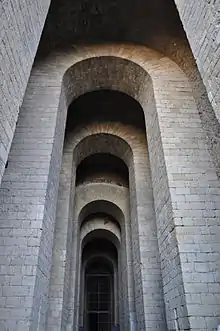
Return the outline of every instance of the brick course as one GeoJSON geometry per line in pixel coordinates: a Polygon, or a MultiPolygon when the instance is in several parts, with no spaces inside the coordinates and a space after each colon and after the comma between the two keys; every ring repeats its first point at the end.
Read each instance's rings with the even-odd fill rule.
{"type": "Polygon", "coordinates": [[[0,183],[4,171],[14,133],[18,116],[22,103],[25,91],[33,63],[37,50],[50,2],[49,0],[39,0],[33,1],[17,0],[9,1],[3,0],[0,4],[0,29],[1,33],[0,44],[0,78],[1,82],[0,91],[1,100],[0,107],[0,183]]]}
{"type": "Polygon", "coordinates": [[[176,5],[179,12],[182,23],[188,39],[200,73],[206,87],[207,93],[218,120],[220,120],[220,26],[219,22],[220,18],[220,0],[212,0],[208,1],[202,0],[191,1],[185,0],[175,0],[176,5]]]}
{"type": "MultiPolygon", "coordinates": [[[[2,285],[4,309],[2,309],[2,326],[18,330],[44,330],[51,263],[59,171],[67,107],[73,99],[81,94],[100,87],[117,89],[129,94],[140,102],[145,112],[148,143],[158,235],[158,241],[161,258],[162,274],[167,317],[169,330],[174,329],[175,309],[181,329],[201,330],[214,330],[217,326],[219,318],[219,304],[216,304],[216,294],[219,290],[217,262],[219,251],[219,240],[213,231],[218,227],[220,186],[204,137],[204,133],[191,89],[185,75],[172,61],[144,47],[111,45],[111,46],[80,48],[77,53],[57,54],[46,62],[37,64],[33,71],[19,119],[12,148],[9,157],[9,164],[4,176],[1,189],[1,198],[4,203],[1,207],[1,240],[10,247],[3,246],[2,267],[7,269],[2,285]],[[25,228],[38,230],[37,239],[29,238],[30,248],[24,236],[17,237],[15,231],[12,235],[15,248],[11,246],[10,234],[6,231],[10,225],[14,231],[15,223],[19,229],[25,228]],[[35,267],[32,277],[9,277],[11,272],[15,275],[14,265],[22,268],[26,264],[35,267]],[[20,310],[7,305],[11,296],[18,298],[28,297],[29,306],[20,310]],[[201,231],[196,237],[189,234],[183,234],[179,228],[197,229],[201,224],[201,231]],[[35,173],[35,169],[41,168],[41,162],[45,162],[42,175],[35,173]],[[63,88],[61,93],[61,79],[65,71],[71,67],[64,76],[63,88]],[[36,195],[36,188],[40,193],[33,200],[32,193],[36,195]],[[203,226],[212,223],[213,229],[203,226]],[[8,281],[18,285],[8,286],[8,281]],[[73,79],[77,79],[77,86],[73,84],[73,79]],[[35,137],[28,143],[24,140],[35,137]],[[92,68],[88,76],[88,65],[92,68]],[[34,303],[34,310],[31,320],[32,308],[34,303]],[[211,301],[213,309],[208,308],[211,301]],[[217,201],[212,200],[213,193],[217,201]],[[45,141],[41,143],[45,133],[45,141]],[[23,198],[19,197],[22,190],[23,198]],[[119,69],[124,69],[122,75],[119,69]],[[16,161],[20,167],[15,167],[16,161]],[[48,144],[47,138],[52,139],[48,144]],[[15,320],[10,319],[13,314],[15,320]]],[[[137,224],[144,215],[142,205],[146,202],[142,193],[142,177],[137,175],[137,200],[142,202],[137,208],[137,224]]],[[[141,175],[147,169],[139,163],[138,171],[141,175]]],[[[140,239],[140,248],[145,247],[145,243],[140,239]]],[[[154,329],[150,321],[148,329],[154,329]]]]}

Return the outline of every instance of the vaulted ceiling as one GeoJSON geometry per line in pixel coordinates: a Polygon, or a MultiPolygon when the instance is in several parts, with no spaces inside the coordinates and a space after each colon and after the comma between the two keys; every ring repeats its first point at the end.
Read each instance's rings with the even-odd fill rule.
{"type": "Polygon", "coordinates": [[[73,45],[79,43],[122,42],[129,42],[143,44],[162,51],[171,40],[181,39],[185,37],[177,11],[173,0],[79,0],[52,0],[52,2],[43,36],[43,49],[56,47],[73,45]]]}

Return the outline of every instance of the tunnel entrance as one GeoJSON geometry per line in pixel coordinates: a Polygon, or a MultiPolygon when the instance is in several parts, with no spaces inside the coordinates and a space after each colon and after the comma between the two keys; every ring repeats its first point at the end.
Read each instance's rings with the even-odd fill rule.
{"type": "Polygon", "coordinates": [[[86,317],[87,331],[111,331],[111,327],[113,323],[114,307],[114,295],[113,291],[114,283],[113,274],[111,268],[109,268],[108,261],[102,258],[98,258],[96,261],[91,264],[85,275],[86,279],[85,289],[86,293],[86,317]]]}
{"type": "Polygon", "coordinates": [[[108,239],[98,238],[94,239],[85,246],[83,252],[83,259],[85,259],[85,267],[83,271],[84,283],[84,301],[84,329],[87,331],[111,331],[115,324],[117,305],[116,299],[117,293],[117,280],[118,276],[117,271],[117,251],[115,247],[108,239]]]}

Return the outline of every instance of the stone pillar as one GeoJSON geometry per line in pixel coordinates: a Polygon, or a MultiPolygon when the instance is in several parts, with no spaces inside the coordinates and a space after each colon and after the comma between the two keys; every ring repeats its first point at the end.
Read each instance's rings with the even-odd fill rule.
{"type": "MultiPolygon", "coordinates": [[[[138,236],[137,240],[133,240],[133,257],[136,282],[139,278],[139,282],[136,285],[136,295],[142,296],[143,300],[138,299],[138,297],[135,298],[136,305],[137,321],[138,322],[137,329],[140,330],[155,330],[166,331],[166,322],[165,317],[161,274],[160,261],[157,237],[156,219],[154,209],[154,205],[150,167],[146,139],[143,134],[139,142],[138,140],[134,149],[134,165],[133,174],[134,178],[130,181],[131,185],[135,185],[135,187],[131,187],[131,210],[136,210],[137,216],[137,231],[136,236],[138,236]],[[143,320],[143,323],[139,323],[143,320]]],[[[132,226],[132,234],[134,234],[134,226],[132,226]]]]}
{"type": "Polygon", "coordinates": [[[21,4],[20,2],[12,0],[0,1],[0,28],[1,32],[0,47],[1,78],[0,97],[1,102],[0,109],[0,184],[4,172],[14,133],[19,112],[25,92],[33,63],[35,57],[48,10],[50,4],[50,0],[37,0],[29,3],[25,2],[21,4]]]}
{"type": "Polygon", "coordinates": [[[0,211],[1,271],[2,280],[1,285],[1,298],[0,329],[14,331],[45,331],[45,315],[47,308],[47,300],[52,256],[53,236],[59,177],[65,122],[65,115],[64,99],[60,91],[60,87],[51,83],[51,78],[48,74],[50,69],[35,67],[30,79],[17,125],[8,161],[8,166],[4,175],[0,191],[0,211]]]}
{"type": "MultiPolygon", "coordinates": [[[[68,301],[70,288],[69,289],[71,274],[71,270],[72,258],[67,254],[73,254],[73,244],[72,240],[73,230],[73,209],[75,186],[75,174],[72,170],[73,152],[71,148],[68,150],[68,146],[64,146],[64,150],[61,169],[58,198],[55,229],[53,253],[53,261],[51,273],[49,299],[49,306],[47,318],[47,326],[46,330],[49,331],[61,330],[61,325],[68,325],[68,313],[66,305],[63,301],[68,301]]],[[[73,311],[73,307],[71,307],[71,311],[73,311]]]]}
{"type": "Polygon", "coordinates": [[[197,0],[174,0],[175,3],[179,12],[180,18],[185,31],[198,68],[206,88],[209,100],[211,103],[218,121],[220,121],[220,102],[219,79],[220,70],[219,59],[220,40],[219,17],[220,0],[213,1],[197,0]]]}
{"type": "Polygon", "coordinates": [[[153,185],[159,244],[161,259],[164,292],[169,330],[174,330],[177,320],[180,330],[198,330],[203,331],[216,329],[220,319],[220,305],[216,295],[220,291],[218,266],[220,247],[219,225],[220,207],[220,183],[217,177],[208,149],[205,136],[188,81],[184,76],[181,71],[169,68],[170,70],[159,71],[154,91],[155,98],[148,96],[148,105],[145,112],[153,185]]]}

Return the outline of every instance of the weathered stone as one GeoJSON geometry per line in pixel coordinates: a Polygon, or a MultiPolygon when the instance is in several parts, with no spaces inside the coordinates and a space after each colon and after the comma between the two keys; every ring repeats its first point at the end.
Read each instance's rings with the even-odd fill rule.
{"type": "Polygon", "coordinates": [[[31,3],[2,1],[0,5],[0,25],[1,29],[0,58],[1,87],[0,132],[0,278],[1,293],[0,329],[4,331],[77,331],[82,324],[88,330],[85,299],[88,295],[85,284],[87,266],[98,253],[103,261],[110,261],[113,279],[112,324],[120,324],[121,330],[189,330],[212,331],[218,328],[220,315],[219,256],[220,251],[219,218],[220,175],[219,76],[219,1],[139,1],[87,1],[53,0],[48,15],[49,1],[31,3]],[[47,20],[39,47],[39,42],[46,16],[47,20]],[[82,43],[99,45],[80,47],[82,43]],[[189,40],[188,44],[183,27],[189,40]]]}

